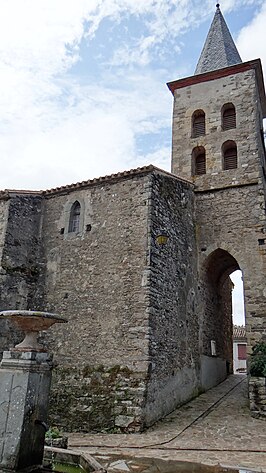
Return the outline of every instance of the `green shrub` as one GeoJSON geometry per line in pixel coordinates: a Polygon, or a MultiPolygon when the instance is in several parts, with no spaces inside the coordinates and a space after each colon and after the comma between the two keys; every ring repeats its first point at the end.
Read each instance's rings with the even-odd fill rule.
{"type": "Polygon", "coordinates": [[[253,352],[251,356],[250,367],[250,372],[251,376],[260,377],[266,377],[266,344],[265,342],[261,342],[256,344],[253,348],[253,352]]]}
{"type": "Polygon", "coordinates": [[[46,431],[45,438],[48,440],[52,439],[56,439],[62,437],[62,433],[59,429],[58,427],[54,426],[52,428],[51,426],[47,432],[46,431]]]}

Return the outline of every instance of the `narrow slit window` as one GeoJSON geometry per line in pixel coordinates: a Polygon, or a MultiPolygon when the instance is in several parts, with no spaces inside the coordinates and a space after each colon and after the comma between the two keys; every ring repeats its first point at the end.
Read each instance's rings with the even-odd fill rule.
{"type": "Polygon", "coordinates": [[[192,136],[193,138],[205,135],[206,131],[205,119],[205,115],[204,111],[200,110],[199,110],[195,112],[194,113],[192,117],[192,136]]]}
{"type": "Polygon", "coordinates": [[[79,232],[80,224],[80,219],[81,207],[79,202],[77,200],[72,206],[70,214],[69,225],[68,232],[71,233],[77,233],[79,232]]]}
{"type": "Polygon", "coordinates": [[[236,169],[238,164],[237,161],[238,161],[237,154],[237,147],[235,142],[231,141],[227,142],[223,145],[223,169],[226,170],[236,169]]]}
{"type": "Polygon", "coordinates": [[[223,107],[222,112],[222,128],[223,130],[227,130],[231,129],[236,128],[236,112],[235,108],[233,104],[227,104],[223,107]]]}

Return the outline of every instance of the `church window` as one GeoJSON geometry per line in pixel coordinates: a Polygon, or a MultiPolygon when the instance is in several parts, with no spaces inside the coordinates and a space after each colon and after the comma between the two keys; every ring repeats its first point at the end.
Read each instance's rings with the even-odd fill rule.
{"type": "Polygon", "coordinates": [[[205,148],[203,147],[195,147],[192,153],[192,158],[193,174],[196,175],[202,175],[206,174],[206,155],[205,148]]]}
{"type": "Polygon", "coordinates": [[[192,118],[192,136],[193,138],[205,135],[206,130],[205,123],[205,114],[203,110],[198,110],[194,112],[192,118]]]}
{"type": "Polygon", "coordinates": [[[236,111],[234,105],[231,103],[227,103],[229,104],[225,104],[222,109],[222,128],[223,130],[227,130],[231,129],[236,128],[236,111]]]}
{"type": "Polygon", "coordinates": [[[222,148],[223,158],[223,170],[227,170],[236,169],[237,167],[237,146],[235,142],[233,141],[228,141],[223,144],[222,148]]]}
{"type": "Polygon", "coordinates": [[[68,233],[78,233],[80,228],[80,221],[81,207],[79,202],[77,201],[75,201],[71,208],[70,215],[68,231],[68,233]]]}

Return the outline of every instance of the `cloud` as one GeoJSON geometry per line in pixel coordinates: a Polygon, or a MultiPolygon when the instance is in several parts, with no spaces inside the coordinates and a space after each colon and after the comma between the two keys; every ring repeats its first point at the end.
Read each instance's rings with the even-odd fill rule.
{"type": "Polygon", "coordinates": [[[264,70],[264,74],[266,74],[266,57],[265,38],[266,10],[266,5],[265,2],[258,11],[256,15],[253,19],[250,24],[243,28],[240,33],[237,40],[237,45],[242,56],[242,59],[246,61],[257,58],[261,58],[264,70]]]}
{"type": "MultiPolygon", "coordinates": [[[[158,68],[158,58],[168,50],[179,50],[182,33],[190,29],[210,15],[214,5],[208,0],[203,1],[199,10],[191,0],[91,0],[1,0],[0,31],[0,147],[1,165],[0,188],[45,188],[101,175],[153,161],[159,166],[169,169],[170,156],[171,96],[164,84],[165,80],[172,77],[169,69],[158,68]],[[107,19],[114,28],[126,21],[129,31],[128,36],[112,46],[100,35],[107,19]],[[104,58],[97,66],[97,71],[88,68],[81,78],[77,71],[95,51],[92,47],[94,40],[105,50],[108,46],[109,65],[104,58]],[[141,137],[151,140],[155,137],[155,144],[140,149],[138,142],[141,137]],[[132,17],[138,25],[134,33],[130,28],[132,17]],[[166,141],[156,139],[163,134],[168,134],[166,141]]],[[[227,10],[248,2],[241,0],[237,2],[227,1],[227,10]]]]}
{"type": "Polygon", "coordinates": [[[46,101],[35,106],[31,103],[30,107],[26,108],[23,117],[21,112],[20,118],[9,123],[1,138],[2,167],[6,171],[0,175],[2,188],[21,187],[21,181],[23,186],[36,189],[56,186],[99,176],[118,171],[136,165],[147,164],[147,156],[138,156],[136,145],[136,136],[158,132],[170,126],[171,96],[160,82],[147,73],[143,75],[131,75],[127,84],[127,90],[114,89],[103,84],[85,85],[80,88],[78,84],[69,82],[58,84],[58,88],[65,91],[64,106],[59,102],[46,101]],[[169,107],[164,106],[168,101],[169,107]]]}

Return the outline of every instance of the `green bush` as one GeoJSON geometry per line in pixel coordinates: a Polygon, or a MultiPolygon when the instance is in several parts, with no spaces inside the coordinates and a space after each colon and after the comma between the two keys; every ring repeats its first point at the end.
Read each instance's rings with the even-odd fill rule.
{"type": "Polygon", "coordinates": [[[266,344],[265,342],[261,342],[256,344],[253,348],[253,352],[251,356],[250,367],[250,372],[251,376],[260,377],[266,377],[266,344]]]}
{"type": "Polygon", "coordinates": [[[54,426],[52,428],[51,426],[47,432],[46,432],[45,436],[46,440],[55,439],[62,437],[62,432],[60,431],[58,427],[54,426]]]}

